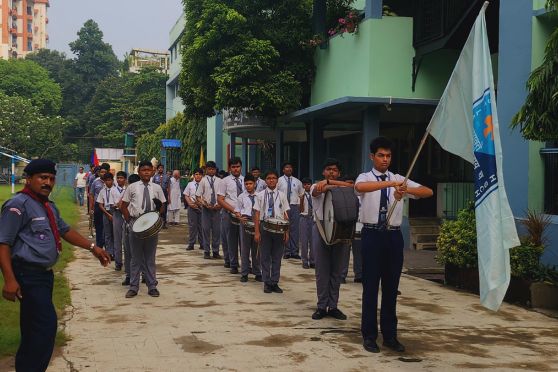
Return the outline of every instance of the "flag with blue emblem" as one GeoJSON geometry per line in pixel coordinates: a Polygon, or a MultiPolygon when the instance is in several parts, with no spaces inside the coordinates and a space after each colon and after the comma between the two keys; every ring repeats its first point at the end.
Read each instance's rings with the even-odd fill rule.
{"type": "Polygon", "coordinates": [[[471,31],[427,130],[445,150],[459,156],[472,164],[474,168],[475,188],[475,204],[480,294],[481,305],[496,311],[501,304],[509,285],[510,275],[509,249],[520,244],[513,215],[505,192],[502,169],[502,154],[494,90],[491,59],[486,27],[485,14],[486,2],[480,12],[471,31]]]}

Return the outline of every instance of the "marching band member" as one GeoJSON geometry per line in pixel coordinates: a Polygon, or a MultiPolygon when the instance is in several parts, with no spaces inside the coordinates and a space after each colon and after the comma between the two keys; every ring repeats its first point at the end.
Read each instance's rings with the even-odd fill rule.
{"type": "Polygon", "coordinates": [[[251,168],[251,173],[255,180],[255,189],[256,193],[257,193],[263,190],[267,187],[265,181],[260,178],[261,172],[261,171],[259,167],[256,166],[251,168]]]}
{"type": "Polygon", "coordinates": [[[252,272],[255,276],[256,281],[261,282],[262,278],[257,245],[254,240],[254,236],[248,233],[245,228],[247,220],[253,222],[253,210],[255,203],[256,194],[255,185],[256,187],[255,179],[250,173],[244,177],[244,183],[246,191],[239,195],[236,209],[235,210],[236,217],[242,220],[242,226],[241,231],[242,235],[241,240],[241,282],[247,282],[250,269],[250,258],[251,256],[252,268],[252,272]]]}
{"type": "MultiPolygon", "coordinates": [[[[206,176],[202,178],[199,186],[195,194],[199,204],[203,206],[202,211],[202,229],[203,237],[202,242],[204,249],[204,259],[211,259],[210,247],[214,258],[220,258],[219,252],[221,219],[220,212],[221,207],[217,202],[217,190],[220,180],[215,176],[217,169],[215,161],[208,161],[206,164],[206,176]]],[[[227,264],[229,260],[227,252],[224,252],[225,264],[227,264]]]]}
{"type": "Polygon", "coordinates": [[[112,191],[114,180],[112,173],[108,172],[103,175],[104,186],[99,193],[96,202],[103,215],[103,230],[105,246],[104,248],[110,256],[113,261],[115,256],[114,248],[113,225],[113,218],[112,216],[114,207],[116,202],[112,195],[112,191]]]}
{"type": "MultiPolygon", "coordinates": [[[[122,283],[123,286],[129,286],[130,284],[131,266],[132,254],[130,246],[131,246],[132,233],[130,225],[124,221],[123,230],[124,261],[125,277],[122,283]]],[[[128,177],[127,184],[128,182],[128,187],[134,183],[138,182],[141,180],[138,174],[132,174],[128,177]]],[[[120,201],[120,210],[122,213],[122,204],[120,201]]],[[[122,201],[123,194],[120,200],[122,201]]],[[[124,219],[124,216],[121,217],[124,219]]]]}
{"type": "Polygon", "coordinates": [[[196,192],[198,189],[203,176],[203,170],[199,168],[194,170],[194,180],[188,183],[184,191],[184,199],[188,206],[188,219],[189,233],[187,250],[193,250],[197,239],[201,248],[203,249],[202,226],[202,214],[201,207],[196,199],[196,192]]]}
{"type": "Polygon", "coordinates": [[[117,184],[111,189],[111,196],[115,203],[112,216],[114,244],[115,268],[116,271],[121,271],[123,264],[123,258],[122,251],[124,239],[124,219],[120,209],[121,201],[126,185],[126,179],[127,175],[126,172],[120,171],[116,173],[116,180],[117,184]]]}
{"type": "Polygon", "coordinates": [[[300,204],[300,198],[304,193],[301,181],[292,175],[293,171],[293,165],[289,162],[285,162],[282,168],[283,174],[278,181],[277,188],[279,190],[286,195],[289,206],[289,220],[290,224],[289,233],[289,241],[285,243],[284,259],[285,258],[301,259],[298,248],[299,238],[299,226],[300,212],[299,208],[300,204]]]}
{"type": "Polygon", "coordinates": [[[103,163],[98,169],[97,176],[91,184],[89,188],[89,200],[90,206],[89,210],[93,217],[95,229],[95,235],[97,247],[98,246],[102,248],[105,246],[103,230],[103,214],[96,202],[98,196],[100,192],[104,186],[103,177],[110,169],[110,165],[107,163],[103,163]]]}
{"type": "Polygon", "coordinates": [[[302,264],[303,269],[315,268],[315,261],[312,243],[313,213],[313,206],[312,197],[310,191],[312,184],[312,180],[308,178],[303,178],[302,181],[303,187],[305,191],[304,194],[300,199],[300,237],[302,264]]]}

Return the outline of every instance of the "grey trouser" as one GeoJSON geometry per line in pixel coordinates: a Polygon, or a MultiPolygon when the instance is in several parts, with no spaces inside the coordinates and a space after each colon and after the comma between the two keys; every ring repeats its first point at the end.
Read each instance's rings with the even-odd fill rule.
{"type": "Polygon", "coordinates": [[[241,275],[245,276],[249,274],[250,264],[250,256],[252,261],[252,273],[255,275],[261,275],[261,269],[258,249],[257,245],[254,240],[254,236],[249,234],[242,227],[241,250],[241,275]]]}
{"type": "Polygon", "coordinates": [[[282,256],[284,248],[283,241],[283,234],[272,233],[266,231],[261,228],[260,258],[262,273],[262,277],[264,284],[273,285],[279,283],[282,256]]]}
{"type": "Polygon", "coordinates": [[[222,209],[220,211],[220,239],[222,247],[223,253],[223,257],[226,264],[230,264],[230,258],[228,248],[228,242],[227,238],[228,234],[228,225],[224,223],[224,213],[222,209]]]}
{"type": "Polygon", "coordinates": [[[311,216],[300,215],[300,238],[301,252],[302,260],[303,264],[314,264],[314,250],[312,244],[312,234],[313,220],[311,216]]]}
{"type": "Polygon", "coordinates": [[[131,228],[127,223],[124,223],[124,235],[123,239],[124,253],[124,267],[125,273],[128,278],[130,277],[131,269],[131,262],[132,258],[131,249],[131,237],[132,233],[131,228]]]}
{"type": "Polygon", "coordinates": [[[316,265],[315,271],[316,275],[316,285],[318,301],[317,302],[317,307],[324,310],[337,308],[342,275],[349,249],[347,243],[340,243],[329,246],[324,243],[315,224],[313,225],[313,242],[316,265]]]}
{"type": "Polygon", "coordinates": [[[187,214],[188,214],[189,233],[188,242],[188,246],[193,248],[197,239],[199,243],[203,248],[202,229],[202,212],[193,208],[188,208],[187,214]]]}
{"type": "Polygon", "coordinates": [[[122,265],[123,260],[122,257],[122,250],[124,230],[124,219],[122,213],[116,209],[113,214],[113,219],[112,223],[113,227],[113,237],[114,245],[113,247],[115,259],[115,264],[118,266],[122,265]]]}
{"type": "MultiPolygon", "coordinates": [[[[355,279],[362,279],[362,258],[361,249],[362,245],[361,240],[352,239],[351,249],[353,256],[353,271],[355,279]]],[[[348,270],[350,259],[350,253],[347,254],[346,262],[342,277],[346,278],[348,274],[348,270]]]]}
{"type": "MultiPolygon", "coordinates": [[[[231,215],[227,212],[223,210],[222,225],[223,233],[226,240],[226,245],[228,253],[228,260],[227,260],[230,264],[231,268],[239,268],[239,236],[240,230],[239,226],[231,223],[231,215]]],[[[227,254],[227,252],[224,253],[227,254]]]]}
{"type": "Polygon", "coordinates": [[[300,211],[299,205],[291,204],[290,206],[290,210],[287,212],[290,224],[289,229],[289,239],[285,246],[285,254],[298,255],[299,229],[300,211]]]}
{"type": "Polygon", "coordinates": [[[202,229],[203,237],[202,242],[205,253],[210,253],[210,242],[213,253],[219,253],[221,218],[219,210],[210,210],[206,208],[202,208],[202,229]]]}
{"type": "MultiPolygon", "coordinates": [[[[113,255],[115,254],[114,250],[113,231],[113,224],[105,214],[103,212],[103,230],[105,246],[104,247],[105,251],[110,254],[113,255]]],[[[112,212],[108,212],[111,213],[112,215],[112,212]]]]}
{"type": "Polygon", "coordinates": [[[156,279],[156,266],[155,262],[156,250],[158,242],[158,234],[146,239],[140,239],[136,237],[134,233],[131,233],[131,240],[130,238],[132,255],[131,265],[130,286],[130,290],[138,291],[140,280],[140,273],[143,273],[148,289],[156,288],[158,283],[156,279]]]}

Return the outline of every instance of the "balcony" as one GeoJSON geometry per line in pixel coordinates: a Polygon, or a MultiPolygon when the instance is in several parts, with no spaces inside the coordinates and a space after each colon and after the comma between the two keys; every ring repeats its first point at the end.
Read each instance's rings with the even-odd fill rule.
{"type": "Polygon", "coordinates": [[[224,110],[223,115],[223,129],[229,132],[234,131],[243,130],[266,129],[270,129],[272,123],[269,121],[261,118],[248,116],[245,112],[236,113],[236,114],[230,111],[224,110]]]}

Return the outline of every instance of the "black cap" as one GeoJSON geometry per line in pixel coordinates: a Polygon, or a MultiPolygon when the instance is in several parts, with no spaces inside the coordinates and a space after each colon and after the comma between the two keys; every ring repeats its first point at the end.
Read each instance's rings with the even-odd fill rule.
{"type": "Polygon", "coordinates": [[[56,175],[56,164],[50,160],[46,159],[35,159],[30,162],[24,169],[25,174],[29,176],[39,173],[50,173],[56,175]]]}

